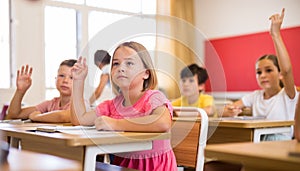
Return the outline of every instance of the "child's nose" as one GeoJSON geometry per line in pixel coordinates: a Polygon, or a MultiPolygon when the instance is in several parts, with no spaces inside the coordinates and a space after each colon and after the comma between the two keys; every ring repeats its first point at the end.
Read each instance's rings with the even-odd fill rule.
{"type": "Polygon", "coordinates": [[[119,72],[124,72],[125,70],[125,64],[122,63],[120,64],[118,70],[119,68],[119,72]]]}
{"type": "Polygon", "coordinates": [[[73,79],[71,77],[67,76],[65,77],[64,77],[63,81],[65,82],[69,82],[73,79]]]}

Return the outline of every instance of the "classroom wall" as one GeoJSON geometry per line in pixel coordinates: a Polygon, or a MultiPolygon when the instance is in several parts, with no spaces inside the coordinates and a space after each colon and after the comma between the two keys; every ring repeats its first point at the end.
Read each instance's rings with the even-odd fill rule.
{"type": "MultiPolygon", "coordinates": [[[[267,32],[262,32],[238,36],[216,39],[212,39],[206,42],[205,47],[205,64],[211,76],[206,85],[206,90],[209,91],[252,91],[260,88],[257,83],[255,65],[258,58],[266,54],[276,54],[273,41],[268,30],[267,32]],[[218,79],[216,76],[220,71],[225,73],[225,81],[226,87],[222,88],[218,79]],[[222,68],[215,67],[215,58],[219,58],[222,64],[222,68]],[[220,55],[215,56],[215,51],[220,55]]],[[[281,33],[287,49],[289,53],[291,62],[293,66],[293,72],[295,85],[300,85],[300,57],[299,41],[300,39],[300,27],[294,27],[290,28],[282,29],[281,33]]]]}
{"type": "Polygon", "coordinates": [[[13,62],[12,75],[13,79],[12,83],[14,87],[10,89],[0,89],[0,109],[3,103],[8,103],[12,97],[15,90],[15,81],[17,69],[21,66],[25,64],[30,64],[34,69],[32,77],[33,81],[32,86],[28,91],[24,98],[24,102],[27,104],[35,104],[45,98],[44,95],[45,88],[44,73],[44,52],[43,45],[44,41],[43,32],[43,17],[44,19],[42,4],[43,6],[43,1],[17,0],[12,0],[11,4],[12,8],[12,36],[14,41],[12,43],[12,48],[14,49],[12,52],[12,64],[13,62]]]}
{"type": "MultiPolygon", "coordinates": [[[[268,19],[273,13],[280,13],[283,7],[286,9],[284,22],[283,25],[283,29],[288,29],[298,27],[300,26],[300,13],[299,9],[300,5],[300,1],[298,0],[241,0],[195,0],[195,13],[196,17],[195,26],[204,34],[205,40],[197,40],[197,45],[203,49],[203,54],[202,58],[205,58],[205,42],[211,40],[215,42],[226,40],[230,40],[225,43],[227,43],[237,38],[243,38],[246,36],[256,36],[262,34],[266,35],[269,30],[270,23],[268,19]]],[[[249,89],[237,89],[227,92],[227,96],[231,98],[236,99],[247,93],[253,86],[249,89]]],[[[218,46],[217,49],[219,57],[222,58],[222,54],[221,51],[226,51],[226,48],[232,48],[235,46],[231,44],[226,44],[226,46],[218,46]]],[[[243,67],[244,64],[235,61],[224,61],[226,62],[243,67]]],[[[223,96],[224,92],[214,92],[214,96],[223,96]]],[[[240,71],[239,75],[243,74],[244,71],[240,71]]],[[[258,58],[260,56],[256,56],[250,59],[258,58]]],[[[229,75],[232,73],[224,73],[225,74],[229,75]]],[[[218,62],[222,62],[220,58],[218,62]]],[[[297,59],[297,56],[293,57],[297,59]]],[[[239,61],[243,61],[240,58],[239,61]]],[[[244,80],[248,82],[248,79],[244,80]]],[[[224,60],[229,60],[227,59],[221,59],[224,60]]],[[[253,76],[255,76],[253,72],[253,76]]]]}
{"type": "MultiPolygon", "coordinates": [[[[195,24],[197,31],[202,32],[207,39],[216,39],[243,35],[267,31],[269,27],[269,23],[265,21],[270,15],[276,12],[280,12],[282,7],[286,7],[286,17],[284,23],[284,28],[300,26],[300,13],[299,9],[300,5],[300,0],[228,0],[195,0],[195,24]]],[[[44,70],[45,66],[44,61],[44,52],[43,45],[44,41],[43,32],[44,32],[43,23],[43,6],[46,0],[40,0],[36,1],[28,0],[12,0],[12,5],[13,11],[12,15],[13,19],[13,25],[12,25],[14,41],[12,45],[14,49],[12,56],[13,68],[12,69],[13,83],[14,87],[10,89],[0,90],[0,108],[3,103],[9,102],[15,90],[15,77],[16,71],[21,65],[29,63],[34,67],[33,80],[33,84],[23,101],[27,104],[34,104],[45,99],[45,89],[44,70]]],[[[196,41],[198,48],[202,49],[203,55],[198,58],[204,58],[204,44],[205,40],[200,39],[196,41]]],[[[237,94],[239,95],[243,92],[239,92],[237,94]]]]}

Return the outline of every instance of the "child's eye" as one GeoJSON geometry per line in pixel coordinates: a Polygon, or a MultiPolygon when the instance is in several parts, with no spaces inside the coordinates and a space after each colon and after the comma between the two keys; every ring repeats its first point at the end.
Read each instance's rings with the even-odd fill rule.
{"type": "Polygon", "coordinates": [[[271,69],[267,69],[266,72],[270,73],[270,72],[274,71],[271,69]]]}
{"type": "Polygon", "coordinates": [[[257,71],[256,74],[261,75],[263,73],[261,71],[257,71]]]}
{"type": "Polygon", "coordinates": [[[131,62],[127,62],[127,65],[131,66],[132,65],[135,63],[131,62]]]}
{"type": "Polygon", "coordinates": [[[196,80],[193,79],[189,79],[189,82],[192,83],[196,80]]]}
{"type": "Polygon", "coordinates": [[[64,78],[66,76],[62,74],[59,74],[58,77],[60,78],[64,78]]]}
{"type": "Polygon", "coordinates": [[[113,64],[112,62],[112,66],[118,66],[120,64],[118,62],[114,62],[113,64]]]}

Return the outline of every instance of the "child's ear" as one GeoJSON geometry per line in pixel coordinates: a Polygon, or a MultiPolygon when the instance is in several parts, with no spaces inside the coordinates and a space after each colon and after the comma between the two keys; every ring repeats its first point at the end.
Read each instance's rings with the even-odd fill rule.
{"type": "Polygon", "coordinates": [[[205,90],[205,84],[203,83],[199,85],[198,84],[198,88],[199,92],[201,92],[205,90]]]}
{"type": "Polygon", "coordinates": [[[149,70],[146,70],[144,75],[143,78],[144,80],[148,79],[150,74],[149,70]]]}
{"type": "Polygon", "coordinates": [[[283,78],[282,74],[280,72],[279,74],[279,79],[282,80],[283,78]]]}

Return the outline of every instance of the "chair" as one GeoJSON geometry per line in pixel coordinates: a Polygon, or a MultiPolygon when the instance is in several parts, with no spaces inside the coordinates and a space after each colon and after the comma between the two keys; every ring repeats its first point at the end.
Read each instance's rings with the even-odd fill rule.
{"type": "Polygon", "coordinates": [[[174,107],[174,111],[176,116],[173,119],[173,123],[171,131],[171,141],[178,165],[183,166],[190,167],[194,167],[196,171],[202,171],[204,166],[204,149],[206,145],[208,129],[208,117],[206,113],[203,109],[191,107],[174,107]]]}
{"type": "Polygon", "coordinates": [[[6,116],[9,105],[5,104],[4,103],[1,114],[0,115],[0,120],[4,120],[6,116]]]}

